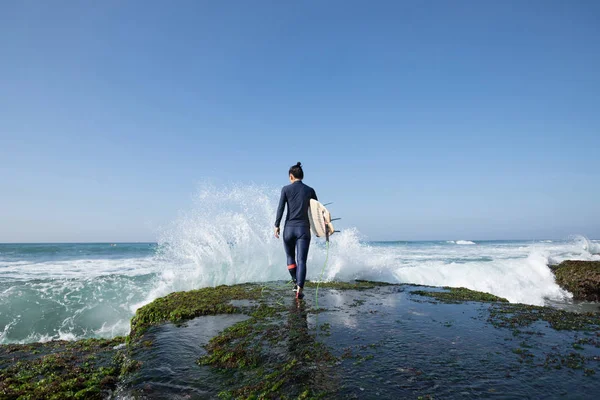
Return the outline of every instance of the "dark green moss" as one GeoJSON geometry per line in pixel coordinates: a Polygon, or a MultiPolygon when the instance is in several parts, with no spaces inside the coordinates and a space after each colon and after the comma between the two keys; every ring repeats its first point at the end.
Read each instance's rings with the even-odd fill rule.
{"type": "Polygon", "coordinates": [[[258,365],[260,358],[260,350],[254,340],[255,328],[257,322],[255,318],[250,319],[236,324],[226,329],[219,335],[211,339],[207,347],[208,354],[199,360],[199,365],[211,365],[220,368],[241,368],[254,366],[258,365]]]}
{"type": "Polygon", "coordinates": [[[365,302],[365,300],[361,299],[354,299],[353,303],[348,306],[351,307],[357,307],[363,305],[365,302]]]}
{"type": "MultiPolygon", "coordinates": [[[[315,376],[322,376],[323,382],[332,375],[328,370],[336,359],[325,345],[315,341],[314,336],[308,332],[307,314],[303,303],[293,303],[287,310],[262,304],[263,312],[253,312],[251,318],[230,327],[211,340],[206,347],[208,354],[198,360],[198,364],[209,366],[225,372],[227,377],[233,372],[236,378],[228,385],[233,388],[218,395],[222,398],[241,398],[245,399],[260,398],[288,398],[280,392],[283,386],[289,398],[316,398],[328,392],[327,387],[314,383],[315,376]]],[[[331,326],[324,325],[321,331],[327,332],[331,326]]]]}
{"type": "Polygon", "coordinates": [[[519,357],[519,361],[523,363],[531,364],[533,362],[534,354],[530,351],[526,349],[522,348],[515,348],[517,349],[513,349],[513,353],[517,354],[519,357]]]}
{"type": "Polygon", "coordinates": [[[547,355],[544,363],[544,367],[548,369],[560,369],[564,367],[574,369],[583,369],[586,362],[586,360],[584,356],[580,354],[573,352],[565,354],[551,353],[547,355]]]}
{"type": "Polygon", "coordinates": [[[206,288],[184,292],[176,292],[155,300],[151,303],[138,309],[131,321],[131,337],[135,338],[145,331],[149,326],[158,324],[168,321],[176,323],[204,315],[210,315],[234,313],[241,313],[243,308],[234,306],[228,303],[232,300],[252,300],[260,298],[262,290],[260,286],[252,284],[244,284],[242,285],[228,286],[224,285],[212,288],[206,288]]]}
{"type": "Polygon", "coordinates": [[[576,345],[582,347],[584,346],[582,345],[588,345],[593,346],[597,348],[600,348],[600,332],[596,332],[596,338],[584,338],[577,340],[575,344],[574,342],[574,346],[576,345]]]}
{"type": "Polygon", "coordinates": [[[25,345],[5,345],[0,347],[0,359],[9,359],[13,362],[7,367],[0,370],[0,394],[2,398],[37,399],[103,399],[115,388],[118,378],[127,360],[120,350],[114,348],[124,342],[126,338],[120,337],[108,340],[100,339],[91,339],[74,342],[58,341],[25,345]]]}
{"type": "Polygon", "coordinates": [[[556,283],[564,289],[572,293],[575,300],[590,301],[600,301],[600,261],[565,261],[557,266],[551,267],[556,277],[556,283]]]}
{"type": "Polygon", "coordinates": [[[538,321],[546,321],[552,329],[560,330],[597,331],[600,327],[600,314],[594,313],[576,313],[552,308],[520,304],[497,304],[490,307],[490,315],[488,320],[495,326],[516,329],[527,326],[538,321]]]}
{"type": "Polygon", "coordinates": [[[443,287],[448,291],[431,291],[417,290],[411,292],[414,294],[431,297],[443,302],[457,302],[468,301],[491,302],[504,302],[508,303],[508,300],[488,293],[480,292],[460,287],[461,288],[443,287]]]}
{"type": "Polygon", "coordinates": [[[586,337],[579,339],[575,335],[575,342],[569,346],[567,342],[563,348],[556,346],[551,353],[547,354],[543,364],[536,361],[535,365],[542,365],[547,369],[557,369],[568,368],[576,370],[584,369],[588,360],[582,353],[585,349],[584,345],[596,345],[600,323],[600,314],[588,313],[577,313],[545,307],[520,304],[501,304],[490,305],[488,321],[496,327],[511,329],[514,336],[525,339],[520,343],[520,347],[512,351],[519,356],[518,361],[522,363],[530,364],[534,363],[534,354],[528,349],[536,349],[537,345],[529,341],[531,335],[542,335],[537,331],[520,329],[538,322],[546,322],[550,328],[557,330],[563,330],[582,331],[586,337]]]}

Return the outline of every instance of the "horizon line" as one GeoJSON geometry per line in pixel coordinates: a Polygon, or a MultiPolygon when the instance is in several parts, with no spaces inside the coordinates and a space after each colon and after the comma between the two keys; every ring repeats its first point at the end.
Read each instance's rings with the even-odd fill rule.
{"type": "MultiPolygon", "coordinates": [[[[461,241],[483,242],[506,241],[520,241],[520,242],[549,240],[563,241],[570,240],[567,238],[537,238],[533,239],[529,238],[530,239],[434,239],[412,240],[394,239],[396,240],[366,240],[363,242],[393,243],[402,242],[452,242],[461,241]]],[[[59,241],[55,242],[51,241],[45,242],[0,242],[0,245],[34,245],[57,244],[55,245],[64,244],[158,244],[158,241],[83,241],[79,242],[73,241],[64,241],[66,242],[59,241]]],[[[589,240],[600,240],[595,238],[588,238],[582,235],[585,238],[589,240]]]]}

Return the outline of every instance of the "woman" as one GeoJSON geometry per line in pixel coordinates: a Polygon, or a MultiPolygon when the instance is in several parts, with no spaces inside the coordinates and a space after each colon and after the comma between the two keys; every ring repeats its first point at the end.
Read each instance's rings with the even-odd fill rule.
{"type": "Polygon", "coordinates": [[[287,258],[288,270],[296,286],[296,298],[301,299],[304,297],[303,290],[306,274],[306,264],[311,237],[308,213],[311,199],[318,200],[314,189],[304,184],[302,180],[304,176],[301,163],[299,162],[289,169],[289,177],[291,184],[283,187],[281,193],[275,224],[275,237],[279,239],[280,231],[280,224],[283,214],[285,204],[287,204],[287,212],[283,237],[287,258]]]}

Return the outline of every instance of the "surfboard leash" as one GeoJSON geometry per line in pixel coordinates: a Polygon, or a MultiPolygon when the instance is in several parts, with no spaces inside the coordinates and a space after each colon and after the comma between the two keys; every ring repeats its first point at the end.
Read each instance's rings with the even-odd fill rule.
{"type": "MultiPolygon", "coordinates": [[[[316,289],[315,294],[315,304],[317,309],[319,309],[318,300],[318,291],[320,283],[323,279],[323,276],[328,262],[329,252],[330,240],[330,236],[334,233],[341,232],[337,230],[329,231],[329,226],[326,220],[324,214],[323,216],[325,226],[326,248],[326,257],[320,276],[316,289]]],[[[341,218],[332,219],[329,216],[329,222],[340,220],[341,218]]],[[[331,204],[333,203],[328,203],[324,206],[331,204]]]]}
{"type": "Polygon", "coordinates": [[[320,276],[319,280],[317,283],[317,285],[315,293],[315,301],[316,309],[319,309],[318,300],[318,293],[320,282],[322,281],[325,270],[328,262],[329,252],[329,246],[330,242],[329,239],[329,235],[327,232],[326,237],[326,257],[320,276]]]}

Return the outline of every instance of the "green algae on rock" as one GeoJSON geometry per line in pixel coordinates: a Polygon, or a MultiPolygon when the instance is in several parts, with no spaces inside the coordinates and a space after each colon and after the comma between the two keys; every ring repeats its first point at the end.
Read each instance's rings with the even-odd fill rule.
{"type": "Polygon", "coordinates": [[[414,294],[431,297],[443,302],[460,302],[467,301],[490,302],[504,302],[508,303],[508,300],[488,293],[475,291],[465,288],[444,287],[447,291],[431,291],[417,290],[411,292],[414,294]]]}
{"type": "MultiPolygon", "coordinates": [[[[244,314],[251,317],[228,328],[211,340],[206,347],[208,354],[197,361],[199,365],[211,366],[218,370],[234,371],[235,378],[225,386],[231,389],[220,392],[220,397],[229,398],[282,398],[280,388],[285,384],[287,392],[294,393],[293,397],[310,398],[329,392],[331,373],[324,373],[330,368],[335,359],[326,346],[314,340],[308,332],[307,313],[304,302],[299,303],[291,298],[292,306],[288,309],[282,303],[287,297],[289,287],[285,285],[263,284],[241,284],[232,286],[224,286],[174,293],[153,302],[139,309],[131,323],[131,339],[143,339],[143,334],[149,326],[170,322],[179,323],[202,315],[231,314],[244,314]],[[253,301],[239,307],[240,300],[253,301]],[[315,383],[316,377],[322,384],[315,383]],[[302,342],[302,346],[293,345],[302,342]]],[[[363,290],[390,285],[378,282],[357,281],[353,282],[324,282],[319,284],[320,288],[340,290],[363,290]]],[[[306,287],[316,287],[317,283],[308,281],[306,287]]]]}
{"type": "Polygon", "coordinates": [[[88,339],[75,342],[59,341],[21,345],[12,344],[0,346],[0,360],[10,362],[10,366],[0,369],[0,398],[31,399],[104,399],[115,387],[120,375],[134,370],[137,366],[136,361],[129,360],[121,350],[116,348],[125,342],[125,338],[119,337],[112,339],[88,339]]]}
{"type": "Polygon", "coordinates": [[[284,316],[277,312],[254,314],[252,318],[236,324],[212,339],[206,347],[208,354],[198,360],[198,364],[211,366],[223,372],[225,377],[233,374],[234,378],[227,384],[231,389],[220,392],[219,397],[228,399],[233,398],[317,398],[332,392],[333,363],[337,360],[325,345],[316,341],[308,331],[307,312],[303,303],[298,303],[294,301],[284,316]],[[285,387],[286,395],[281,392],[281,387],[285,387]]]}
{"type": "MultiPolygon", "coordinates": [[[[304,302],[297,302],[292,298],[290,307],[283,307],[280,301],[283,293],[282,288],[270,288],[266,290],[271,296],[261,297],[259,306],[250,312],[246,311],[251,317],[228,328],[211,340],[206,347],[208,353],[198,360],[198,364],[212,367],[225,373],[224,377],[233,374],[235,378],[228,383],[230,389],[222,391],[218,396],[222,398],[289,398],[317,398],[331,392],[332,382],[330,378],[334,375],[331,370],[336,359],[325,345],[316,341],[309,332],[307,317],[308,311],[304,302]],[[286,396],[280,391],[283,386],[286,390],[286,396]]],[[[319,285],[324,288],[342,290],[361,290],[376,287],[378,283],[364,282],[326,282],[319,285]]],[[[315,287],[316,283],[309,282],[306,287],[315,287]]],[[[327,331],[328,325],[324,325],[322,331],[327,331]]]]}
{"type": "Polygon", "coordinates": [[[206,315],[242,313],[242,307],[231,305],[230,300],[255,300],[261,296],[261,286],[254,284],[243,284],[231,286],[224,285],[183,292],[175,292],[154,301],[138,309],[131,321],[131,338],[136,338],[150,326],[169,321],[175,323],[206,315]]]}
{"type": "Polygon", "coordinates": [[[500,305],[494,305],[489,309],[490,315],[488,321],[497,327],[504,327],[516,329],[528,326],[537,321],[544,321],[548,323],[551,328],[558,330],[598,331],[600,328],[600,313],[578,313],[546,307],[521,304],[502,304],[500,305]]]}
{"type": "MultiPolygon", "coordinates": [[[[533,355],[528,349],[533,346],[528,342],[532,337],[543,335],[541,331],[523,331],[522,328],[530,326],[537,322],[543,321],[548,323],[548,327],[557,331],[578,331],[588,335],[600,336],[600,313],[578,313],[544,307],[521,304],[495,304],[490,307],[488,320],[494,327],[512,329],[513,336],[526,337],[520,346],[526,349],[516,349],[512,351],[521,356],[521,362],[531,362],[533,355]]],[[[570,347],[554,348],[551,352],[547,353],[542,365],[547,369],[555,369],[568,368],[576,370],[585,368],[588,361],[596,359],[587,357],[571,350],[583,351],[586,345],[598,347],[598,342],[593,336],[579,339],[575,335],[575,340],[570,347]]],[[[585,376],[595,373],[594,369],[585,369],[585,376]]]]}
{"type": "Polygon", "coordinates": [[[600,261],[565,261],[560,264],[551,268],[555,275],[556,279],[556,283],[564,289],[572,293],[575,300],[600,302],[600,261]]]}

